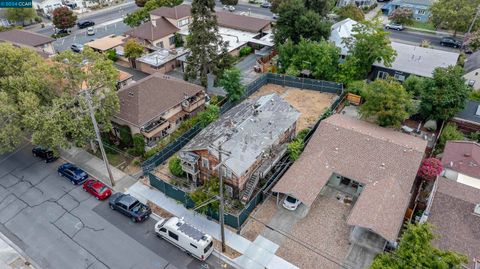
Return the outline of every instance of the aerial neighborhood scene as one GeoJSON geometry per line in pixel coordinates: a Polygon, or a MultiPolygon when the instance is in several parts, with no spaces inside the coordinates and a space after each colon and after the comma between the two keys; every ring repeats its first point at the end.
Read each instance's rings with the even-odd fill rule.
{"type": "Polygon", "coordinates": [[[229,269],[480,269],[480,0],[37,0],[0,0],[0,269],[229,269]]]}

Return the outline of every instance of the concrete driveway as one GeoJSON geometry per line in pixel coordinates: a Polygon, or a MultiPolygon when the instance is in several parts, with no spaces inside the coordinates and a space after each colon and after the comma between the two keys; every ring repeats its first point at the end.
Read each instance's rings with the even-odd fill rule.
{"type": "Polygon", "coordinates": [[[73,185],[67,180],[57,175],[56,169],[62,160],[47,164],[31,155],[31,145],[27,144],[13,153],[0,155],[0,232],[21,249],[42,268],[74,269],[97,268],[199,268],[221,268],[221,262],[212,255],[205,264],[188,256],[177,248],[157,238],[152,233],[154,221],[150,220],[141,224],[134,223],[119,213],[108,209],[107,201],[98,201],[83,191],[81,187],[73,185]]]}

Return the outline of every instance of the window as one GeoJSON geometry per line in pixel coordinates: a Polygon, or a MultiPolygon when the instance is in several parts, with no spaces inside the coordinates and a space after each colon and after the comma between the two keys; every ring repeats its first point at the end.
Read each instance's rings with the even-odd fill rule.
{"type": "Polygon", "coordinates": [[[188,24],[189,23],[189,19],[187,18],[185,19],[179,20],[177,24],[178,24],[178,27],[181,27],[188,24]]]}
{"type": "Polygon", "coordinates": [[[207,158],[203,158],[202,156],[202,167],[207,168],[209,168],[209,160],[207,158]]]}
{"type": "Polygon", "coordinates": [[[384,79],[386,79],[388,77],[388,73],[383,71],[378,71],[377,76],[377,78],[384,79]]]}
{"type": "Polygon", "coordinates": [[[168,233],[169,237],[173,238],[173,239],[178,241],[178,235],[177,235],[174,233],[170,231],[168,231],[168,233]]]}
{"type": "Polygon", "coordinates": [[[164,232],[165,233],[166,232],[166,228],[162,228],[161,227],[160,232],[164,232]]]}
{"type": "Polygon", "coordinates": [[[190,246],[195,247],[193,248],[197,248],[197,246],[191,243],[190,242],[190,246]]]}
{"type": "Polygon", "coordinates": [[[205,253],[207,253],[209,251],[213,244],[213,241],[212,241],[205,247],[204,252],[205,253]]]}
{"type": "Polygon", "coordinates": [[[169,39],[169,45],[174,45],[175,43],[175,36],[171,36],[169,39]]]}
{"type": "Polygon", "coordinates": [[[159,41],[161,42],[156,43],[156,46],[161,48],[165,48],[164,47],[163,41],[159,41]]]}
{"type": "Polygon", "coordinates": [[[425,15],[426,11],[425,9],[419,9],[418,11],[417,9],[417,14],[420,15],[425,15]]]}
{"type": "Polygon", "coordinates": [[[405,79],[405,75],[397,74],[395,74],[394,77],[395,79],[403,82],[405,79]]]}
{"type": "Polygon", "coordinates": [[[476,81],[474,80],[470,80],[469,79],[468,86],[473,87],[476,81]]]}

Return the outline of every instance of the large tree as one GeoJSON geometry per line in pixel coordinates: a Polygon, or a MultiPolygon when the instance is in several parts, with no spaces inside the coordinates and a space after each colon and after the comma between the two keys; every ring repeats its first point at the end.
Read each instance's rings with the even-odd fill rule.
{"type": "Polygon", "coordinates": [[[26,20],[33,20],[37,15],[36,11],[32,8],[10,8],[6,9],[6,15],[7,19],[11,21],[20,22],[24,25],[26,20]]]}
{"type": "Polygon", "coordinates": [[[470,35],[466,36],[465,45],[466,46],[472,50],[474,52],[480,49],[480,30],[476,30],[476,31],[471,33],[470,35]]]}
{"type": "Polygon", "coordinates": [[[274,32],[275,44],[282,44],[288,39],[292,40],[294,43],[298,43],[302,38],[318,41],[324,39],[328,39],[331,30],[330,28],[331,24],[320,15],[312,10],[308,10],[304,5],[303,0],[284,0],[278,9],[279,15],[274,32]]]}
{"type": "Polygon", "coordinates": [[[214,73],[218,73],[219,65],[219,61],[223,56],[222,54],[226,53],[226,48],[227,44],[223,41],[218,31],[218,26],[215,11],[215,0],[194,0],[192,3],[192,7],[191,11],[192,15],[192,22],[189,26],[189,30],[190,34],[187,37],[187,42],[186,47],[191,51],[187,59],[187,65],[184,76],[187,80],[200,78],[200,81],[203,86],[207,86],[208,82],[207,75],[210,71],[214,73]]]}
{"type": "Polygon", "coordinates": [[[241,98],[244,94],[245,87],[241,84],[241,75],[240,70],[236,68],[232,68],[232,69],[225,70],[225,71],[219,82],[222,87],[223,87],[227,94],[227,98],[231,101],[234,102],[240,100],[241,98]]]}
{"type": "Polygon", "coordinates": [[[306,8],[315,12],[322,16],[325,16],[331,10],[332,6],[333,8],[332,1],[328,0],[304,0],[304,4],[306,8]]]}
{"type": "MultiPolygon", "coordinates": [[[[480,4],[480,0],[437,0],[439,1],[434,1],[430,8],[431,14],[431,20],[434,24],[437,27],[454,30],[454,36],[458,31],[462,32],[466,32],[475,14],[477,6],[480,4]]],[[[478,19],[474,29],[477,29],[480,23],[478,19]]]]}
{"type": "Polygon", "coordinates": [[[362,22],[365,18],[364,11],[363,13],[362,9],[353,4],[350,4],[340,8],[337,13],[338,17],[339,15],[339,20],[345,20],[343,19],[349,18],[358,22],[362,22]]]}
{"type": "Polygon", "coordinates": [[[393,80],[386,80],[378,79],[367,85],[365,89],[361,92],[365,97],[366,101],[360,108],[360,113],[363,118],[370,118],[375,119],[380,126],[399,126],[404,119],[408,118],[413,108],[411,97],[406,91],[401,84],[393,80]]]}
{"type": "Polygon", "coordinates": [[[396,55],[395,50],[391,47],[391,43],[388,37],[389,33],[383,30],[383,29],[378,22],[365,22],[363,23],[359,23],[354,26],[352,31],[354,32],[351,37],[345,38],[343,42],[345,43],[349,51],[349,55],[346,57],[353,57],[357,59],[346,62],[349,64],[355,64],[356,74],[356,79],[363,79],[371,70],[372,64],[380,60],[385,66],[389,67],[394,60],[396,55]]]}
{"type": "Polygon", "coordinates": [[[111,61],[87,48],[80,54],[75,54],[69,51],[61,53],[53,58],[51,62],[47,63],[35,52],[25,48],[17,48],[7,44],[0,44],[0,58],[4,59],[4,64],[0,65],[0,117],[2,121],[0,135],[0,152],[10,151],[20,144],[23,136],[30,136],[33,143],[54,149],[68,146],[69,141],[79,145],[85,144],[94,137],[93,128],[82,91],[89,89],[96,109],[95,115],[103,132],[111,129],[110,117],[118,111],[119,105],[115,90],[118,73],[111,61]]]}
{"type": "Polygon", "coordinates": [[[68,8],[69,7],[63,6],[65,7],[60,7],[55,9],[52,14],[53,16],[53,22],[54,26],[58,29],[66,29],[71,28],[75,25],[77,18],[76,14],[75,16],[73,12],[73,11],[68,8]]]}
{"type": "Polygon", "coordinates": [[[281,64],[281,70],[286,72],[290,75],[296,75],[305,69],[311,71],[314,78],[326,80],[333,80],[338,69],[338,59],[339,49],[335,47],[335,45],[323,40],[319,42],[303,39],[298,44],[294,44],[291,40],[287,40],[284,44],[279,46],[279,61],[281,64]]]}
{"type": "Polygon", "coordinates": [[[125,56],[130,62],[132,67],[136,69],[136,59],[142,56],[144,52],[144,48],[142,44],[138,43],[135,39],[128,39],[124,46],[124,52],[125,56]]]}
{"type": "Polygon", "coordinates": [[[470,87],[467,86],[463,77],[463,69],[458,66],[452,66],[445,68],[436,68],[433,75],[433,83],[424,89],[421,94],[420,112],[426,119],[447,120],[453,117],[458,112],[463,109],[471,91],[470,87]]]}
{"type": "Polygon", "coordinates": [[[410,8],[405,7],[401,7],[396,9],[390,14],[389,19],[395,23],[405,25],[409,25],[413,24],[413,10],[410,8]]]}
{"type": "Polygon", "coordinates": [[[136,0],[136,4],[141,8],[133,12],[128,14],[124,19],[124,23],[131,27],[136,27],[140,25],[146,21],[150,21],[150,14],[149,12],[157,8],[165,6],[167,7],[171,7],[179,5],[182,3],[182,0],[136,0]]]}
{"type": "Polygon", "coordinates": [[[374,260],[370,268],[371,269],[399,269],[422,268],[445,268],[458,269],[462,268],[461,265],[468,262],[467,258],[464,256],[454,252],[441,250],[433,246],[431,242],[435,237],[432,227],[427,223],[414,224],[408,223],[400,241],[398,248],[393,252],[386,252],[378,255],[374,260]]]}

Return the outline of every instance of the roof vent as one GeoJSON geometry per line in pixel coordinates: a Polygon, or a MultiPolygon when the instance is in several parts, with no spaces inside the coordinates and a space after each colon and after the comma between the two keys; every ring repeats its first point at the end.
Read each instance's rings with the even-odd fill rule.
{"type": "Polygon", "coordinates": [[[134,96],[134,93],[132,92],[128,92],[128,95],[132,97],[134,96]]]}
{"type": "Polygon", "coordinates": [[[453,167],[453,161],[450,162],[450,167],[453,167]]]}
{"type": "Polygon", "coordinates": [[[471,157],[471,154],[469,153],[464,153],[464,157],[471,157]]]}
{"type": "Polygon", "coordinates": [[[476,204],[475,208],[474,209],[474,213],[478,215],[480,215],[480,204],[476,204]]]}

